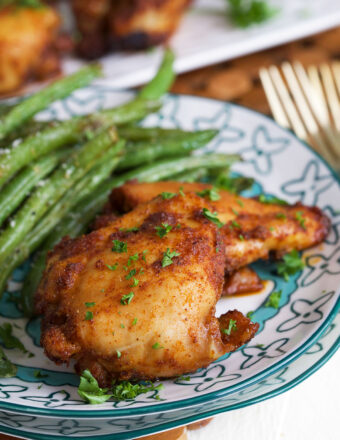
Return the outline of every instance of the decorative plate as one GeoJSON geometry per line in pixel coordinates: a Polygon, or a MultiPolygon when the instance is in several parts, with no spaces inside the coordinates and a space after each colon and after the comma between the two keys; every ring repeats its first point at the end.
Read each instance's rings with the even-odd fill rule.
{"type": "MultiPolygon", "coordinates": [[[[7,292],[0,304],[0,323],[11,321],[14,325],[14,333],[35,356],[30,357],[14,350],[7,350],[8,356],[19,366],[17,378],[0,379],[0,430],[37,439],[53,438],[52,431],[56,436],[104,438],[116,432],[116,438],[131,438],[132,430],[136,436],[168,428],[219,412],[250,404],[283,391],[310,374],[335,350],[339,326],[327,335],[328,344],[323,348],[323,343],[315,344],[320,337],[330,326],[340,307],[339,291],[340,281],[340,203],[339,180],[324,161],[291,133],[278,126],[270,119],[247,109],[218,101],[186,96],[168,96],[161,111],[148,117],[144,124],[190,129],[219,128],[220,134],[206,147],[206,151],[240,152],[244,160],[234,166],[233,171],[256,178],[256,183],[246,196],[264,193],[273,194],[290,202],[301,200],[304,204],[317,205],[328,214],[332,222],[330,234],[322,245],[304,252],[305,269],[285,282],[276,274],[275,263],[256,263],[256,269],[262,278],[268,280],[265,288],[260,294],[219,300],[217,314],[236,307],[244,313],[254,309],[254,320],[260,323],[260,330],[251,342],[234,353],[223,357],[209,366],[191,375],[189,381],[181,379],[164,381],[164,388],[158,392],[159,400],[155,399],[157,391],[142,395],[132,401],[118,402],[110,401],[102,405],[92,406],[84,404],[77,394],[78,377],[72,372],[72,367],[57,367],[44,356],[39,344],[39,319],[24,320],[7,292]],[[264,307],[267,297],[274,290],[282,290],[279,309],[264,307]],[[47,376],[38,378],[33,375],[36,370],[47,376]],[[302,354],[310,351],[312,346],[314,355],[302,354]]],[[[76,92],[66,100],[56,103],[41,115],[42,120],[54,117],[62,118],[118,104],[131,97],[131,93],[115,91],[105,86],[93,86],[76,92]]],[[[15,271],[9,290],[15,295],[29,266],[28,262],[15,271]]]]}

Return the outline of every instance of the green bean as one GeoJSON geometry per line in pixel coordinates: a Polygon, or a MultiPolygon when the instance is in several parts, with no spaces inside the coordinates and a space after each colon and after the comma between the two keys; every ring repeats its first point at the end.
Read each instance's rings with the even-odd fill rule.
{"type": "MultiPolygon", "coordinates": [[[[36,189],[19,210],[13,218],[9,226],[4,230],[0,236],[0,247],[1,251],[0,260],[0,266],[25,237],[25,236],[45,213],[49,207],[56,203],[63,194],[94,165],[97,159],[117,140],[115,131],[111,128],[103,132],[87,143],[81,148],[73,153],[66,162],[56,169],[50,178],[46,180],[46,184],[36,189]]],[[[114,148],[118,148],[116,144],[114,148]]]]}
{"type": "Polygon", "coordinates": [[[174,80],[175,76],[173,68],[174,54],[169,48],[165,49],[162,62],[155,76],[148,84],[143,87],[139,93],[139,98],[149,100],[157,100],[161,98],[170,88],[174,80]]]}
{"type": "MultiPolygon", "coordinates": [[[[178,159],[163,160],[159,161],[155,164],[148,165],[138,168],[138,180],[144,182],[152,182],[164,179],[168,176],[180,173],[186,170],[190,170],[204,167],[209,168],[224,167],[229,166],[240,159],[240,156],[235,154],[228,155],[218,154],[210,154],[204,155],[191,156],[178,159]]],[[[135,179],[135,170],[131,170],[123,175],[128,180],[135,179]]]]}
{"type": "Polygon", "coordinates": [[[118,170],[124,170],[144,164],[151,163],[162,157],[176,157],[182,155],[186,155],[192,151],[200,148],[208,143],[218,132],[215,130],[203,130],[205,131],[189,132],[183,132],[172,139],[160,139],[156,141],[143,141],[127,144],[126,154],[122,159],[118,166],[118,170]]]}
{"type": "Polygon", "coordinates": [[[59,161],[65,158],[70,154],[70,150],[62,150],[42,157],[25,168],[6,185],[0,193],[0,227],[4,221],[20,204],[41,179],[48,175],[57,165],[59,161]]]}
{"type": "Polygon", "coordinates": [[[0,121],[0,139],[2,139],[9,133],[29,119],[37,113],[45,108],[54,101],[64,98],[77,89],[86,86],[95,78],[101,74],[101,70],[100,66],[95,64],[84,67],[74,74],[56,81],[42,90],[18,103],[3,116],[0,121]]]}
{"type": "Polygon", "coordinates": [[[48,127],[53,125],[56,121],[41,121],[31,120],[19,127],[14,131],[10,133],[4,138],[0,142],[0,148],[5,149],[18,145],[27,137],[37,133],[48,127]]]}
{"type": "MultiPolygon", "coordinates": [[[[91,194],[94,189],[104,180],[108,178],[119,161],[116,149],[113,148],[108,150],[93,168],[71,188],[64,195],[49,211],[27,236],[26,239],[29,243],[30,251],[37,249],[52,230],[57,226],[60,221],[76,204],[81,199],[91,194]]],[[[24,314],[29,315],[31,310],[33,310],[33,295],[38,285],[42,271],[39,269],[43,268],[48,250],[52,248],[54,244],[46,246],[45,241],[43,248],[35,255],[30,272],[26,278],[21,294],[21,303],[24,314]]],[[[123,147],[125,141],[119,141],[118,149],[123,147]]]]}
{"type": "Polygon", "coordinates": [[[185,182],[189,183],[198,182],[202,179],[207,177],[209,174],[209,170],[205,168],[198,168],[200,169],[195,169],[190,171],[186,171],[170,176],[165,180],[174,181],[185,182]]]}
{"type": "Polygon", "coordinates": [[[118,130],[119,136],[126,139],[130,141],[151,141],[159,139],[171,139],[181,137],[186,131],[179,129],[167,129],[156,127],[142,127],[135,125],[130,124],[121,126],[118,130]]]}
{"type": "Polygon", "coordinates": [[[114,109],[104,110],[93,114],[71,119],[61,122],[56,122],[39,133],[39,132],[27,138],[15,148],[11,149],[9,153],[0,157],[0,186],[4,184],[16,172],[29,163],[39,157],[68,144],[82,141],[86,135],[90,133],[94,136],[104,129],[111,125],[125,123],[129,121],[142,118],[149,112],[159,109],[159,103],[152,101],[134,101],[114,109]]]}

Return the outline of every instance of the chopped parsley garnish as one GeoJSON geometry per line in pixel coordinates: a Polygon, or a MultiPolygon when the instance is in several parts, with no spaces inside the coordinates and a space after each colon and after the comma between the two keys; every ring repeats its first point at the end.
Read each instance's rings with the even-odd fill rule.
{"type": "Polygon", "coordinates": [[[134,296],[134,293],[133,292],[129,292],[128,294],[123,295],[120,301],[122,305],[128,305],[132,300],[134,296]]]}
{"type": "Polygon", "coordinates": [[[190,376],[180,376],[175,380],[185,381],[189,381],[191,380],[190,376]]]}
{"type": "Polygon", "coordinates": [[[265,307],[271,307],[277,309],[279,308],[279,304],[282,293],[281,289],[280,291],[275,291],[271,293],[266,303],[265,302],[265,307]]]}
{"type": "Polygon", "coordinates": [[[239,236],[240,241],[244,241],[245,240],[243,235],[241,233],[239,236]]]}
{"type": "Polygon", "coordinates": [[[305,214],[301,211],[297,211],[295,214],[295,216],[301,227],[305,230],[306,230],[305,221],[304,217],[303,219],[303,214],[305,214]]]}
{"type": "Polygon", "coordinates": [[[224,329],[222,329],[222,332],[227,335],[230,335],[232,330],[236,330],[237,328],[236,324],[236,320],[234,320],[230,319],[229,322],[228,328],[224,329]]]}
{"type": "Polygon", "coordinates": [[[16,375],[17,371],[17,367],[7,358],[2,349],[0,345],[0,377],[13,377],[16,375]]]}
{"type": "Polygon", "coordinates": [[[240,207],[244,207],[244,204],[242,200],[238,199],[236,201],[240,207]]]}
{"type": "Polygon", "coordinates": [[[109,389],[105,388],[100,388],[96,379],[94,378],[89,370],[84,370],[80,378],[80,383],[78,388],[78,392],[79,396],[83,398],[87,403],[94,404],[100,404],[106,402],[112,395],[107,393],[109,389]]]}
{"type": "Polygon", "coordinates": [[[93,307],[95,304],[95,302],[85,302],[85,306],[88,307],[93,307]]]}
{"type": "Polygon", "coordinates": [[[33,372],[35,378],[45,378],[49,376],[46,374],[41,373],[41,371],[39,370],[35,370],[34,373],[33,372]]]}
{"type": "Polygon", "coordinates": [[[112,271],[116,270],[118,266],[118,263],[113,264],[115,265],[110,265],[106,264],[106,267],[112,271]]]}
{"type": "Polygon", "coordinates": [[[254,311],[249,311],[246,315],[247,318],[250,319],[251,319],[254,313],[254,311]]]}
{"type": "Polygon", "coordinates": [[[13,327],[12,329],[12,324],[8,323],[3,323],[0,327],[0,338],[2,341],[5,348],[9,349],[16,348],[23,352],[24,353],[28,353],[28,352],[20,340],[15,336],[12,333],[13,327]]]}
{"type": "Polygon", "coordinates": [[[234,215],[238,216],[239,214],[239,212],[233,208],[231,208],[232,211],[234,215]]]}
{"type": "Polygon", "coordinates": [[[228,13],[233,23],[239,27],[246,28],[252,25],[262,23],[269,20],[278,13],[279,9],[270,5],[266,0],[227,0],[229,5],[228,13]]]}
{"type": "Polygon", "coordinates": [[[165,348],[158,343],[160,342],[157,342],[153,344],[152,347],[154,349],[161,349],[165,348]]]}
{"type": "Polygon", "coordinates": [[[220,196],[217,189],[216,188],[212,188],[210,189],[206,189],[196,193],[199,196],[205,198],[203,197],[207,197],[212,201],[216,201],[220,199],[220,196]]]}
{"type": "Polygon", "coordinates": [[[116,350],[118,360],[121,356],[121,352],[118,350],[116,350]]]}
{"type": "Polygon", "coordinates": [[[92,320],[93,318],[93,313],[91,311],[87,311],[85,314],[85,320],[92,320]]]}
{"type": "Polygon", "coordinates": [[[163,200],[170,199],[176,196],[176,193],[166,192],[162,192],[161,195],[163,200]]]}
{"type": "Polygon", "coordinates": [[[132,269],[125,277],[126,280],[130,280],[134,275],[136,275],[137,270],[136,269],[132,269]]]}
{"type": "Polygon", "coordinates": [[[146,262],[146,255],[148,252],[148,250],[143,250],[142,255],[142,260],[146,262]]]}
{"type": "Polygon", "coordinates": [[[259,348],[263,348],[264,346],[264,344],[257,344],[256,347],[259,348]]]}
{"type": "Polygon", "coordinates": [[[169,248],[168,247],[165,253],[164,251],[162,262],[162,266],[163,268],[168,266],[172,264],[173,264],[172,258],[176,257],[180,255],[176,250],[172,252],[171,253],[169,248]]]}
{"type": "Polygon", "coordinates": [[[206,208],[203,208],[203,214],[207,219],[211,221],[219,227],[217,228],[220,228],[225,224],[219,220],[217,216],[219,215],[215,212],[216,213],[213,213],[206,208]]]}
{"type": "Polygon", "coordinates": [[[269,229],[271,232],[275,231],[275,228],[273,227],[269,227],[269,229]]]}
{"type": "MultiPolygon", "coordinates": [[[[117,401],[127,400],[131,400],[138,396],[138,395],[152,391],[160,391],[163,387],[163,383],[156,386],[151,382],[147,381],[140,383],[133,384],[128,381],[122,381],[118,382],[112,386],[113,399],[117,401]]],[[[155,397],[157,399],[158,395],[157,393],[155,397]]]]}
{"type": "Polygon", "coordinates": [[[236,177],[231,177],[224,173],[220,173],[215,180],[215,185],[219,188],[225,189],[229,192],[237,194],[247,189],[251,188],[254,182],[254,179],[240,176],[236,177]]]}
{"type": "Polygon", "coordinates": [[[136,325],[138,320],[137,318],[134,318],[132,322],[132,326],[136,325]]]}
{"type": "Polygon", "coordinates": [[[218,248],[220,247],[216,247],[215,251],[217,252],[215,253],[218,253],[220,249],[218,248]]]}
{"type": "Polygon", "coordinates": [[[291,252],[283,256],[283,261],[278,263],[277,268],[278,274],[282,276],[288,282],[290,274],[291,275],[293,275],[304,268],[304,263],[300,257],[298,251],[296,250],[292,250],[291,252]]]}
{"type": "Polygon", "coordinates": [[[117,240],[113,240],[114,246],[112,247],[112,251],[114,252],[123,253],[127,252],[127,244],[128,243],[117,240]]]}
{"type": "Polygon", "coordinates": [[[183,189],[182,185],[179,189],[179,193],[183,198],[185,195],[185,194],[183,190],[183,189]]]}
{"type": "Polygon", "coordinates": [[[129,228],[120,228],[119,230],[123,232],[138,232],[139,230],[139,228],[137,227],[133,227],[129,228]]]}
{"type": "Polygon", "coordinates": [[[237,221],[233,220],[232,222],[231,220],[231,226],[232,228],[236,228],[241,229],[241,227],[239,223],[237,221]]]}
{"type": "Polygon", "coordinates": [[[172,230],[172,226],[167,223],[162,223],[162,226],[157,226],[155,227],[156,231],[156,234],[161,238],[163,238],[165,236],[172,230]]]}
{"type": "Polygon", "coordinates": [[[272,196],[267,196],[263,194],[261,194],[258,199],[261,203],[268,204],[287,205],[289,205],[288,204],[285,200],[277,198],[278,197],[272,196]]]}
{"type": "Polygon", "coordinates": [[[121,322],[120,326],[123,330],[125,327],[126,326],[122,323],[121,322]]]}
{"type": "Polygon", "coordinates": [[[137,261],[139,257],[137,252],[136,254],[129,256],[127,265],[130,266],[133,261],[137,261]]]}
{"type": "Polygon", "coordinates": [[[276,218],[281,219],[286,219],[287,217],[285,214],[280,212],[281,213],[278,213],[276,214],[276,218]]]}
{"type": "Polygon", "coordinates": [[[133,277],[133,281],[131,287],[134,287],[138,285],[139,284],[139,280],[133,277]]]}

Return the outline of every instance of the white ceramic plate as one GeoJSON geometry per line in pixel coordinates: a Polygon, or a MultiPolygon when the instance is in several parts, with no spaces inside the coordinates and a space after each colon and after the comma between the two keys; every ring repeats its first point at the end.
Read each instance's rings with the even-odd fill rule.
{"type": "MultiPolygon", "coordinates": [[[[55,435],[79,436],[86,432],[86,437],[100,438],[109,432],[123,439],[127,428],[121,420],[131,420],[131,429],[146,433],[155,428],[162,416],[169,411],[174,414],[167,416],[174,424],[183,417],[198,417],[203,413],[226,410],[235,403],[236,396],[277,373],[297,359],[314,344],[331,323],[339,308],[340,262],[340,211],[339,182],[331,170],[316,154],[289,132],[279,127],[270,119],[247,109],[213,100],[192,97],[168,96],[160,113],[147,117],[145,124],[190,129],[219,128],[220,135],[206,147],[206,151],[237,152],[242,154],[245,161],[234,166],[235,171],[255,178],[257,183],[244,195],[254,195],[265,192],[293,202],[300,200],[306,204],[317,205],[329,215],[332,222],[332,229],[325,243],[304,253],[306,268],[286,282],[276,275],[275,264],[257,263],[257,269],[263,279],[269,280],[264,291],[258,295],[220,300],[217,309],[218,314],[235,307],[244,312],[255,310],[254,319],[260,323],[260,331],[249,344],[236,352],[217,361],[207,368],[192,374],[190,380],[164,381],[164,389],[159,392],[160,400],[155,400],[155,393],[148,393],[128,402],[108,402],[102,405],[90,406],[83,403],[77,394],[78,379],[71,368],[58,367],[45,358],[39,344],[39,321],[35,319],[27,322],[6,295],[0,303],[0,323],[11,321],[16,324],[14,332],[35,356],[30,358],[12,350],[7,351],[8,356],[19,365],[18,378],[0,379],[0,408],[6,413],[26,414],[17,428],[29,438],[45,438],[47,426],[55,424],[55,435]],[[277,289],[283,290],[279,309],[264,307],[268,294],[277,289]],[[33,372],[38,369],[48,377],[35,378],[33,372]],[[73,430],[68,426],[62,425],[70,420],[77,421],[73,430]],[[40,421],[46,417],[50,418],[44,424],[40,421]]],[[[93,111],[100,106],[114,106],[132,96],[127,92],[116,92],[108,87],[92,86],[76,92],[65,101],[56,103],[40,118],[61,117],[93,111]]],[[[26,264],[15,272],[10,290],[18,290],[24,274],[28,268],[26,264]]],[[[311,366],[306,364],[305,375],[311,366]]]]}
{"type": "MultiPolygon", "coordinates": [[[[271,3],[280,9],[279,14],[269,22],[246,29],[241,29],[234,26],[226,16],[226,0],[196,0],[190,10],[184,17],[178,30],[169,42],[176,54],[175,71],[181,73],[244,55],[301,38],[308,35],[319,32],[340,24],[340,10],[338,0],[324,0],[320,1],[300,0],[272,0],[271,3]]],[[[103,65],[106,78],[110,80],[110,85],[117,88],[137,86],[151,79],[156,70],[162,55],[160,49],[135,53],[113,53],[101,58],[100,61],[103,65]]],[[[64,61],[63,66],[66,73],[76,70],[83,62],[75,58],[71,58],[64,61]]],[[[63,16],[70,18],[66,8],[63,16]]]]}

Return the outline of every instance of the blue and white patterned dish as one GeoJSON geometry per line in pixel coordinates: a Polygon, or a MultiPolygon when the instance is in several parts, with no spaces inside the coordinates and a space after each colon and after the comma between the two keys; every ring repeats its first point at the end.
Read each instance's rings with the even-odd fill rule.
{"type": "MultiPolygon", "coordinates": [[[[213,100],[181,96],[168,96],[160,113],[147,117],[145,124],[190,129],[218,128],[221,134],[206,147],[206,151],[239,152],[245,160],[234,167],[236,172],[255,178],[257,183],[244,195],[273,194],[290,202],[300,200],[305,204],[316,204],[328,214],[332,222],[332,230],[324,243],[304,253],[306,268],[286,282],[276,275],[274,263],[256,263],[256,269],[262,278],[268,280],[265,290],[258,295],[222,299],[217,305],[217,314],[236,307],[244,313],[255,309],[254,320],[260,323],[260,331],[250,343],[233,354],[225,356],[208,367],[191,375],[191,380],[164,381],[164,388],[158,393],[160,400],[155,400],[155,391],[139,396],[133,401],[107,403],[95,406],[85,405],[77,394],[78,379],[71,367],[57,367],[44,356],[39,344],[39,319],[25,321],[7,293],[0,303],[0,322],[15,322],[14,333],[35,356],[29,357],[12,350],[7,351],[8,356],[19,365],[17,378],[0,380],[0,431],[37,439],[53,438],[52,431],[56,436],[104,438],[115,433],[117,438],[131,438],[132,433],[125,430],[134,431],[134,437],[158,430],[165,429],[219,412],[250,404],[283,391],[308,375],[333,353],[339,343],[336,339],[339,332],[339,326],[329,327],[339,309],[340,263],[340,199],[339,182],[331,170],[316,154],[289,132],[279,127],[271,120],[247,109],[213,100]],[[263,307],[270,292],[280,289],[282,293],[279,310],[263,307]],[[321,336],[327,328],[332,330],[323,341],[320,350],[312,354],[306,354],[321,336]],[[37,369],[48,376],[40,379],[33,375],[37,369]]],[[[118,104],[132,96],[127,92],[118,92],[102,86],[92,86],[77,92],[67,99],[54,105],[40,116],[44,119],[55,117],[62,118],[118,104]]],[[[24,274],[28,267],[27,263],[15,272],[10,290],[18,291],[24,274]]]]}

